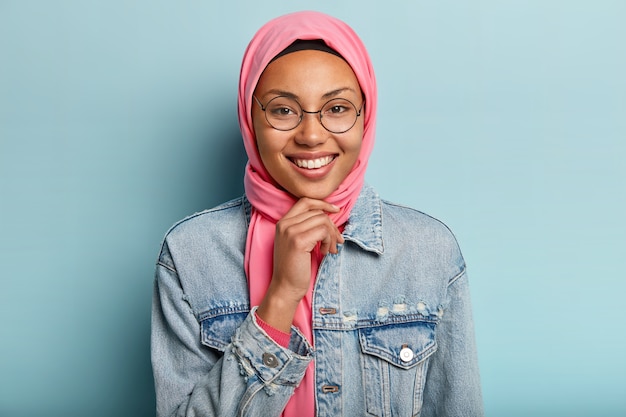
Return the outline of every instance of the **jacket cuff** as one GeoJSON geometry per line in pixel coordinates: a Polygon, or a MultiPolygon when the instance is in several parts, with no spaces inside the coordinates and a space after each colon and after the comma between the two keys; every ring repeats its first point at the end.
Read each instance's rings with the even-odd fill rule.
{"type": "Polygon", "coordinates": [[[234,353],[239,357],[243,370],[251,375],[256,374],[265,383],[271,383],[296,386],[300,383],[309,364],[313,358],[313,350],[301,333],[292,329],[291,338],[288,346],[294,350],[284,348],[275,342],[260,326],[256,319],[256,306],[235,333],[233,340],[234,353]]]}

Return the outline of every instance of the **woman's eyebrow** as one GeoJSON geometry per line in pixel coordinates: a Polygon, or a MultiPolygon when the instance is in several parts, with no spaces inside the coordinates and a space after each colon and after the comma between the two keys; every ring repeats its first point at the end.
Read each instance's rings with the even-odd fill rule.
{"type": "Polygon", "coordinates": [[[322,96],[322,98],[327,99],[329,99],[338,95],[346,91],[348,91],[356,93],[354,89],[350,87],[343,87],[331,91],[326,93],[322,96]]]}
{"type": "Polygon", "coordinates": [[[293,99],[298,99],[297,95],[291,92],[277,89],[271,89],[264,93],[263,96],[264,97],[270,94],[273,94],[277,96],[282,96],[293,99]]]}

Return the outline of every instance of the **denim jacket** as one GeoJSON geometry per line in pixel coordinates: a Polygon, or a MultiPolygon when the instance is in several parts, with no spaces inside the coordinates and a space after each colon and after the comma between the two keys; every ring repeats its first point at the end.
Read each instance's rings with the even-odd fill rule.
{"type": "Polygon", "coordinates": [[[421,212],[381,200],[371,187],[365,185],[343,231],[344,241],[337,254],[326,255],[319,268],[312,300],[314,349],[294,327],[288,350],[277,344],[259,327],[250,305],[248,288],[243,266],[246,237],[251,207],[245,196],[187,218],[173,226],[166,235],[157,264],[152,317],[152,360],[155,382],[158,416],[279,416],[310,362],[315,361],[315,403],[318,416],[483,416],[482,403],[468,284],[464,261],[454,237],[446,226],[421,212]]]}

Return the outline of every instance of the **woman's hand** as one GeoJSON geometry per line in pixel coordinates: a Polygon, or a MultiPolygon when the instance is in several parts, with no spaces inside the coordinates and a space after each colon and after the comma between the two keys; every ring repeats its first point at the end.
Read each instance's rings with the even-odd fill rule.
{"type": "Polygon", "coordinates": [[[327,214],[338,212],[339,208],[325,201],[306,198],[302,198],[293,206],[277,224],[274,245],[274,262],[272,280],[266,294],[257,311],[260,318],[272,326],[288,334],[291,326],[297,305],[309,289],[311,277],[311,255],[319,241],[321,254],[337,253],[337,244],[344,242],[342,235],[327,214]]]}

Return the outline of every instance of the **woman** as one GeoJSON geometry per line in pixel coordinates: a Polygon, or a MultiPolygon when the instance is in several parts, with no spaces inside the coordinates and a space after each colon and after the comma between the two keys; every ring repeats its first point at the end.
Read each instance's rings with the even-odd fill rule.
{"type": "Polygon", "coordinates": [[[453,235],[443,224],[417,211],[382,201],[363,179],[375,138],[376,84],[369,57],[359,38],[345,23],[318,12],[302,12],[279,17],[262,26],[250,43],[243,58],[239,90],[239,119],[248,159],[244,180],[245,196],[181,221],[167,233],[158,262],[153,307],[152,356],[159,416],[365,416],[472,416],[483,415],[465,264],[453,235]]]}

